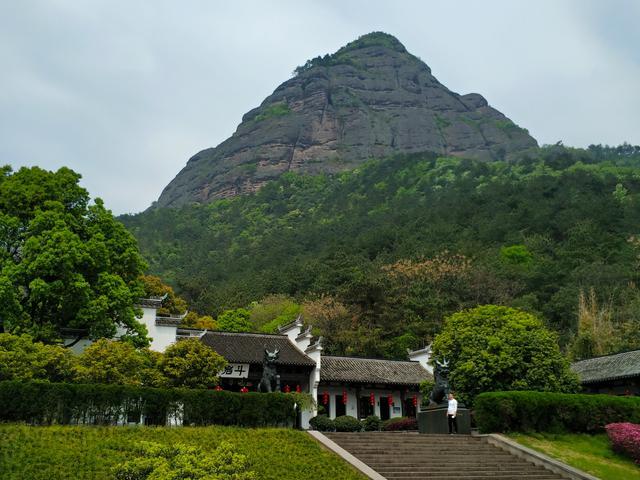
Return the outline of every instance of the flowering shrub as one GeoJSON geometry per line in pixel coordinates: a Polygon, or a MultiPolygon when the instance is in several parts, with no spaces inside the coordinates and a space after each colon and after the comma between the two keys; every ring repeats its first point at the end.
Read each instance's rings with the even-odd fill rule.
{"type": "Polygon", "coordinates": [[[606,425],[605,429],[612,444],[613,450],[631,457],[635,463],[640,464],[640,424],[626,423],[613,423],[606,425]]]}
{"type": "Polygon", "coordinates": [[[383,430],[388,431],[396,431],[417,430],[418,428],[417,419],[412,417],[401,417],[397,418],[394,418],[384,422],[383,430]]]}

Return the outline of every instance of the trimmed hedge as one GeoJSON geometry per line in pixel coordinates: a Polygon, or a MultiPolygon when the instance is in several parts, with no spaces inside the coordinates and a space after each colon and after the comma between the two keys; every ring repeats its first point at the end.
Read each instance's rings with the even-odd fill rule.
{"type": "Polygon", "coordinates": [[[119,385],[5,381],[0,383],[0,421],[23,422],[34,424],[87,424],[114,425],[131,415],[137,417],[144,415],[146,424],[165,425],[173,418],[181,418],[184,425],[234,425],[251,427],[268,426],[291,426],[295,418],[294,396],[280,393],[238,393],[198,389],[164,389],[119,385]]]}
{"type": "Polygon", "coordinates": [[[512,391],[510,392],[489,392],[478,395],[475,401],[475,418],[478,426],[482,433],[519,431],[524,432],[580,432],[589,433],[602,432],[606,424],[621,422],[640,423],[640,398],[628,397],[618,397],[609,395],[567,394],[544,392],[512,391]]]}
{"type": "Polygon", "coordinates": [[[371,415],[362,420],[362,423],[364,431],[379,431],[382,426],[382,421],[379,417],[375,415],[371,415]]]}
{"type": "Polygon", "coordinates": [[[330,432],[335,431],[334,421],[326,415],[322,414],[323,415],[318,415],[310,419],[309,423],[311,427],[315,430],[323,432],[330,432]]]}
{"type": "Polygon", "coordinates": [[[360,421],[356,418],[348,415],[344,415],[335,418],[333,422],[337,432],[358,432],[362,430],[362,425],[360,421]]]}

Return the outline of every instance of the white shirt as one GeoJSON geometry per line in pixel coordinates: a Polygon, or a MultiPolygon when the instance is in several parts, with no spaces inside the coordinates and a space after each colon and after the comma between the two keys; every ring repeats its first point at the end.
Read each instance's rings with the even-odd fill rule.
{"type": "Polygon", "coordinates": [[[457,400],[455,399],[450,399],[452,400],[448,400],[448,407],[447,414],[449,415],[453,415],[455,416],[457,412],[457,400]]]}

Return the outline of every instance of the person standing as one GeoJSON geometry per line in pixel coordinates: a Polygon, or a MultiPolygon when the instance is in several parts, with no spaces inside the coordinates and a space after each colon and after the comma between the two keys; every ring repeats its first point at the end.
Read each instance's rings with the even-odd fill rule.
{"type": "Polygon", "coordinates": [[[458,402],[454,397],[453,393],[449,393],[448,398],[448,407],[447,411],[448,425],[449,434],[458,433],[457,424],[457,412],[458,402]]]}

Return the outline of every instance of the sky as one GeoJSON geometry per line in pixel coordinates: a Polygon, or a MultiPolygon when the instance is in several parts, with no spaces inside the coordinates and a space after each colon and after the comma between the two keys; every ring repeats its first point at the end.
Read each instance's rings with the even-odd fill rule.
{"type": "Polygon", "coordinates": [[[259,105],[279,84],[290,78],[294,68],[315,56],[333,52],[359,36],[377,30],[395,35],[409,51],[427,63],[440,82],[459,94],[477,92],[545,145],[562,140],[565,145],[585,147],[591,144],[640,143],[640,2],[633,0],[530,0],[406,1],[398,0],[250,1],[235,2],[183,0],[0,0],[0,164],[9,164],[14,168],[36,165],[52,171],[66,165],[84,176],[81,182],[93,197],[100,197],[115,214],[140,212],[150,205],[191,156],[228,138],[235,130],[245,112],[259,105]]]}

